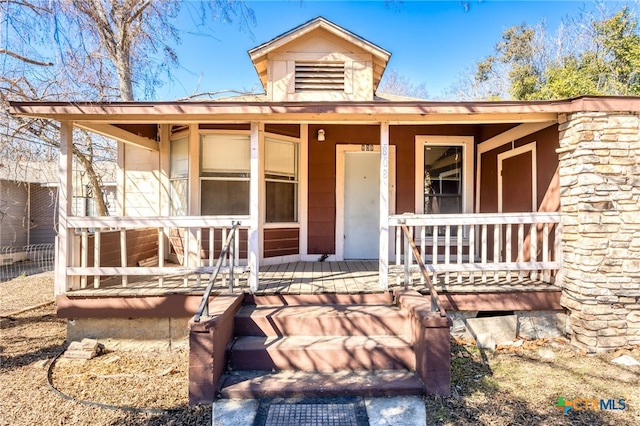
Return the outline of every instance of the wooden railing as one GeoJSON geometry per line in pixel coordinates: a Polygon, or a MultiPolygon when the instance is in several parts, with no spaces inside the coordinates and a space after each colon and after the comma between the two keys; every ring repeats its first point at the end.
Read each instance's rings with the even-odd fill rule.
{"type": "MultiPolygon", "coordinates": [[[[416,261],[420,271],[422,278],[428,289],[431,301],[431,312],[437,312],[442,317],[446,317],[446,313],[442,305],[439,300],[439,296],[430,278],[428,270],[418,249],[407,225],[402,225],[400,226],[405,242],[404,249],[404,253],[411,253],[409,257],[413,256],[416,261]]],[[[410,280],[409,267],[405,268],[405,280],[404,285],[406,291],[410,280]]],[[[404,262],[408,265],[409,265],[409,262],[404,262]]]]}
{"type": "Polygon", "coordinates": [[[509,283],[513,281],[523,282],[525,278],[558,284],[561,274],[561,226],[559,213],[536,212],[532,213],[497,213],[441,215],[428,215],[406,214],[389,216],[389,228],[395,227],[395,247],[396,259],[395,266],[390,267],[390,272],[395,272],[399,284],[401,275],[406,274],[411,281],[411,274],[419,270],[413,263],[412,256],[403,256],[403,243],[402,226],[405,224],[420,250],[420,254],[432,276],[433,283],[474,282],[478,280],[483,283],[505,281],[509,283]]]}
{"type": "MultiPolygon", "coordinates": [[[[105,277],[120,279],[122,287],[127,287],[130,276],[142,276],[157,277],[159,287],[163,286],[165,278],[171,276],[182,276],[186,287],[190,275],[195,275],[199,286],[201,274],[212,274],[215,269],[215,262],[229,231],[236,222],[242,223],[242,218],[228,218],[197,216],[184,216],[180,217],[73,217],[68,219],[69,232],[74,232],[76,237],[72,248],[71,265],[66,270],[66,275],[73,278],[67,280],[67,290],[88,288],[92,276],[93,288],[100,288],[101,280],[105,277]],[[165,260],[170,248],[166,244],[172,244],[174,254],[179,260],[180,266],[167,264],[165,260]]],[[[241,226],[235,229],[236,234],[234,252],[234,261],[236,276],[245,271],[247,262],[247,249],[246,244],[241,248],[240,230],[248,228],[241,226]]],[[[229,274],[229,268],[225,262],[219,270],[224,274],[229,274]]]]}

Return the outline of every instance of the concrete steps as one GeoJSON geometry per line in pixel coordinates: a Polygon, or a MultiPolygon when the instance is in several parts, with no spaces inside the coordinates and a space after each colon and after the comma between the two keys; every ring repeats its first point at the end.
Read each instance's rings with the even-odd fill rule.
{"type": "Polygon", "coordinates": [[[219,382],[219,395],[225,398],[247,398],[296,396],[305,397],[359,395],[363,396],[422,395],[426,387],[416,373],[416,355],[407,335],[409,330],[407,313],[391,303],[392,299],[389,293],[345,295],[341,294],[245,296],[244,304],[234,317],[234,339],[229,347],[227,372],[219,382]]]}
{"type": "Polygon", "coordinates": [[[409,369],[415,369],[415,357],[411,346],[404,338],[397,336],[296,336],[274,337],[244,336],[237,338],[231,349],[230,367],[234,370],[245,370],[249,369],[268,370],[338,371],[344,370],[409,369]]]}
{"type": "Polygon", "coordinates": [[[312,305],[290,306],[266,306],[244,305],[235,316],[235,330],[237,336],[334,336],[403,335],[406,324],[406,315],[397,308],[387,305],[312,305]]]}
{"type": "Polygon", "coordinates": [[[335,397],[354,396],[375,397],[417,395],[424,393],[424,385],[415,372],[399,370],[379,370],[375,371],[343,371],[330,373],[324,372],[292,371],[271,372],[267,371],[244,371],[230,372],[222,378],[221,398],[236,399],[271,398],[278,397],[282,398],[315,397],[335,397]]]}

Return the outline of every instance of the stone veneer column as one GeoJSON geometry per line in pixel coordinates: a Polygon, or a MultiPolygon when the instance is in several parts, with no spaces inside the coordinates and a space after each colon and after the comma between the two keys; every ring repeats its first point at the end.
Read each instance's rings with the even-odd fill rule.
{"type": "Polygon", "coordinates": [[[609,112],[581,112],[568,115],[566,122],[560,125],[560,147],[559,151],[562,223],[563,229],[563,272],[561,304],[569,310],[573,344],[591,352],[607,350],[623,346],[640,344],[640,117],[637,113],[609,112]]]}

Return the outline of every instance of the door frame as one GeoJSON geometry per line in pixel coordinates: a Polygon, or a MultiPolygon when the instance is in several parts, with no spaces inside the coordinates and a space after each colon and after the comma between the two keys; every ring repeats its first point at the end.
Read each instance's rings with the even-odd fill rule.
{"type": "Polygon", "coordinates": [[[536,167],[537,163],[536,150],[536,141],[532,142],[514,149],[498,154],[497,158],[498,166],[498,212],[503,213],[503,190],[502,179],[503,161],[506,159],[521,155],[527,152],[531,152],[531,162],[532,170],[531,174],[532,184],[532,213],[538,210],[537,201],[537,172],[536,167]]]}
{"type": "MultiPolygon", "coordinates": [[[[359,145],[353,144],[340,144],[336,146],[336,209],[335,252],[336,260],[344,260],[344,219],[345,171],[346,153],[351,152],[380,152],[380,145],[363,144],[359,145]]],[[[395,145],[389,145],[389,214],[395,214],[396,200],[396,149],[395,145]]],[[[393,239],[391,232],[388,238],[393,239]]]]}

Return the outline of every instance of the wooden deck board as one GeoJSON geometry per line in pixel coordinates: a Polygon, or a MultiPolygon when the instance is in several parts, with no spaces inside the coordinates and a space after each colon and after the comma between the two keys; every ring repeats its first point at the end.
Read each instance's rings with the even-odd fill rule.
{"type": "MultiPolygon", "coordinates": [[[[259,273],[259,284],[258,294],[274,294],[278,293],[297,294],[337,293],[344,294],[371,293],[380,292],[377,266],[377,261],[319,262],[295,262],[276,265],[261,266],[259,273]]],[[[103,280],[99,289],[89,288],[68,292],[68,296],[154,296],[168,294],[203,294],[210,277],[203,274],[200,287],[196,285],[196,276],[191,276],[186,287],[182,277],[166,277],[162,288],[155,277],[130,277],[128,287],[122,287],[119,280],[103,280]]],[[[552,284],[526,278],[522,284],[513,279],[509,284],[506,280],[506,273],[502,273],[499,282],[495,283],[492,276],[485,284],[477,276],[473,283],[465,276],[460,284],[453,276],[449,284],[444,284],[441,280],[435,286],[439,292],[468,293],[530,291],[542,291],[559,290],[552,284]]],[[[228,282],[219,276],[213,288],[213,294],[225,294],[229,292],[228,282]]],[[[239,286],[234,286],[234,291],[249,291],[247,280],[248,273],[240,274],[239,286]]],[[[426,291],[425,286],[420,283],[418,274],[413,274],[413,283],[410,287],[420,291],[426,291]]],[[[389,275],[389,289],[397,288],[395,275],[389,275]]]]}

